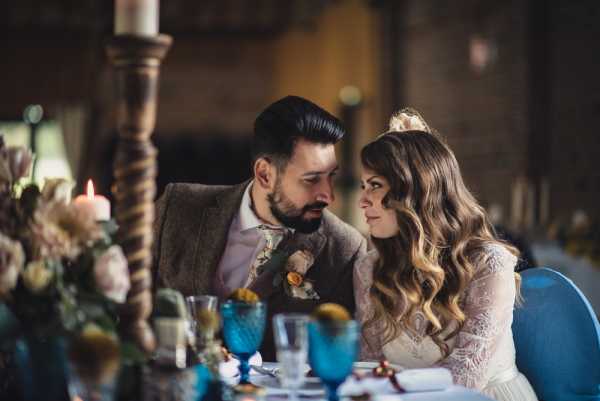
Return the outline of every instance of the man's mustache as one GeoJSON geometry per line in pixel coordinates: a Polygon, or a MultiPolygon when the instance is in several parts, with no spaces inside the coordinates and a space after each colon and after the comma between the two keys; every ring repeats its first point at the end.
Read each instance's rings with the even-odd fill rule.
{"type": "Polygon", "coordinates": [[[319,201],[318,202],[312,203],[304,206],[303,208],[303,212],[306,212],[314,210],[321,210],[329,206],[329,204],[325,202],[319,201]]]}

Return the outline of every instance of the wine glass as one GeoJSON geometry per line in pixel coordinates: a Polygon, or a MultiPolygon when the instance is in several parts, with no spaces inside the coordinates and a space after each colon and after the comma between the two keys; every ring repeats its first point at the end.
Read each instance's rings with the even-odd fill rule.
{"type": "Polygon", "coordinates": [[[329,401],[339,401],[339,397],[337,392],[338,388],[352,371],[353,364],[358,354],[358,347],[359,333],[358,324],[354,321],[345,321],[325,322],[313,321],[308,324],[309,352],[309,362],[314,373],[319,377],[326,387],[329,401]]]}
{"type": "Polygon", "coordinates": [[[304,382],[304,367],[307,359],[308,347],[308,336],[307,332],[308,316],[300,314],[276,314],[273,319],[273,325],[277,359],[280,365],[280,379],[282,387],[290,390],[290,401],[297,401],[297,390],[301,387],[304,382]]]}
{"type": "Polygon", "coordinates": [[[223,327],[223,336],[228,350],[238,358],[240,362],[239,368],[240,374],[240,384],[244,384],[249,383],[249,359],[258,349],[262,341],[265,328],[267,307],[265,303],[261,302],[256,302],[252,303],[229,300],[221,305],[221,312],[223,327]]]}

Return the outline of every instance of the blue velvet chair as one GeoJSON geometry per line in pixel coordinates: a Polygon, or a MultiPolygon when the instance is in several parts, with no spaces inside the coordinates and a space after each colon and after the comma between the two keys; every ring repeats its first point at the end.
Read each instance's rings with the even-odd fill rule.
{"type": "Polygon", "coordinates": [[[600,401],[600,328],[598,319],[586,298],[570,279],[557,272],[547,268],[533,268],[522,272],[522,295],[524,299],[523,305],[516,307],[512,327],[516,350],[516,362],[519,369],[530,381],[539,399],[545,401],[600,401]]]}

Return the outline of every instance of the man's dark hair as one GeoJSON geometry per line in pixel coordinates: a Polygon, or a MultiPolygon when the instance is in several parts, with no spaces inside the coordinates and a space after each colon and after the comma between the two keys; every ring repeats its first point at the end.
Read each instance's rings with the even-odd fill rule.
{"type": "Polygon", "coordinates": [[[281,169],[285,167],[292,155],[296,142],[301,138],[314,143],[335,144],[344,136],[345,131],[340,121],[335,117],[312,102],[297,96],[287,96],[268,106],[255,120],[252,156],[253,162],[262,157],[268,158],[281,169]]]}

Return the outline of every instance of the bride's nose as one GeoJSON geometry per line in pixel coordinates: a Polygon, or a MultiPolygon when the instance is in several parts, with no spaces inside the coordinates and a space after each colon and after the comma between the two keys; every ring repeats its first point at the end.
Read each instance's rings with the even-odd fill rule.
{"type": "Polygon", "coordinates": [[[372,205],[372,203],[367,194],[367,193],[368,192],[363,189],[359,198],[358,204],[359,208],[361,208],[363,209],[368,207],[372,205]]]}

